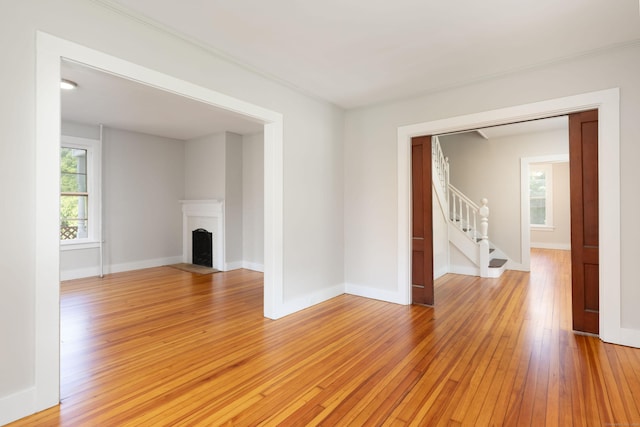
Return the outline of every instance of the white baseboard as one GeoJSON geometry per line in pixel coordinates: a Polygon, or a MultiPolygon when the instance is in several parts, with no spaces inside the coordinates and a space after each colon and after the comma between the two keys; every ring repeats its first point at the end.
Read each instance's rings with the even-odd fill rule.
{"type": "MultiPolygon", "coordinates": [[[[104,274],[108,274],[142,269],[162,266],[165,265],[180,263],[182,262],[182,256],[176,256],[172,257],[153,259],[109,265],[104,265],[104,274]]],[[[74,279],[98,276],[100,273],[99,266],[95,266],[86,268],[60,271],[60,280],[70,280],[74,279]]]]}
{"type": "Polygon", "coordinates": [[[443,276],[449,272],[449,270],[448,266],[445,265],[436,270],[434,270],[434,280],[439,278],[443,276]]]}
{"type": "Polygon", "coordinates": [[[242,268],[247,269],[254,271],[260,272],[264,272],[264,264],[251,262],[246,261],[242,261],[242,268]]]}
{"type": "MultiPolygon", "coordinates": [[[[104,270],[104,274],[116,273],[155,267],[183,262],[182,256],[176,256],[174,257],[162,258],[110,265],[105,265],[104,270]]],[[[99,276],[99,266],[94,266],[80,269],[60,270],[60,280],[64,281],[82,278],[99,276]]],[[[260,272],[264,272],[264,264],[255,263],[246,261],[237,261],[225,263],[225,271],[233,270],[237,269],[244,268],[260,272]]]]}
{"type": "Polygon", "coordinates": [[[244,261],[237,261],[226,263],[225,266],[226,267],[225,271],[233,270],[242,268],[260,272],[264,272],[264,264],[256,263],[242,260],[244,261]]]}
{"type": "Polygon", "coordinates": [[[234,261],[230,262],[226,262],[225,265],[224,271],[227,271],[239,269],[243,268],[243,261],[234,261]]]}
{"type": "Polygon", "coordinates": [[[290,301],[286,301],[279,307],[279,311],[276,318],[280,318],[307,308],[330,299],[336,297],[345,293],[345,285],[340,284],[314,293],[306,296],[294,299],[290,301]]]}
{"type": "Polygon", "coordinates": [[[25,390],[0,398],[0,425],[4,425],[19,419],[30,415],[36,412],[36,390],[34,386],[25,390]]]}
{"type": "Polygon", "coordinates": [[[480,276],[480,271],[478,267],[462,266],[455,265],[451,265],[450,268],[450,272],[454,274],[468,275],[475,276],[480,276]]]}
{"type": "Polygon", "coordinates": [[[531,248],[549,249],[564,250],[571,250],[571,244],[569,243],[551,243],[535,242],[531,242],[530,245],[531,248]]]}
{"type": "Polygon", "coordinates": [[[98,276],[100,274],[99,267],[90,267],[88,268],[77,269],[69,270],[60,270],[60,280],[63,281],[76,279],[90,277],[98,276]]]}
{"type": "Polygon", "coordinates": [[[345,287],[345,293],[352,295],[393,303],[405,305],[407,304],[403,297],[405,294],[399,291],[393,292],[360,285],[351,284],[347,283],[345,287]]]}
{"type": "Polygon", "coordinates": [[[510,259],[509,258],[507,262],[504,266],[506,270],[514,270],[518,271],[529,272],[530,268],[521,263],[518,263],[510,259]]]}

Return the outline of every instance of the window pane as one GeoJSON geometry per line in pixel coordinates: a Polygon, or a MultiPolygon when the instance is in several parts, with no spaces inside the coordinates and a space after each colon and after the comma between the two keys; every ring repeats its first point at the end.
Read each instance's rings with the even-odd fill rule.
{"type": "Polygon", "coordinates": [[[542,198],[546,197],[546,180],[545,171],[530,171],[530,178],[529,182],[530,198],[542,198]]]}
{"type": "Polygon", "coordinates": [[[65,147],[61,147],[61,171],[65,173],[86,174],[87,172],[87,150],[65,147]]]}
{"type": "Polygon", "coordinates": [[[60,235],[60,240],[70,240],[84,238],[88,238],[88,220],[61,220],[60,235]]]}
{"type": "Polygon", "coordinates": [[[61,195],[61,218],[70,219],[86,219],[88,210],[88,196],[83,195],[79,196],[75,196],[61,195]]]}
{"type": "Polygon", "coordinates": [[[65,225],[65,221],[72,220],[86,220],[88,211],[88,196],[74,196],[62,195],[60,201],[60,213],[61,223],[65,225]]]}
{"type": "Polygon", "coordinates": [[[530,201],[530,224],[535,225],[546,225],[546,200],[543,198],[531,198],[530,201]]]}
{"type": "Polygon", "coordinates": [[[83,193],[87,192],[87,176],[82,174],[75,174],[63,172],[61,175],[61,192],[70,192],[83,193]]]}
{"type": "Polygon", "coordinates": [[[65,147],[61,147],[61,192],[87,192],[87,150],[65,147]]]}
{"type": "Polygon", "coordinates": [[[61,156],[60,160],[61,172],[61,176],[60,221],[60,236],[61,240],[68,240],[88,238],[88,205],[87,164],[88,150],[68,147],[61,147],[61,156]],[[65,193],[86,193],[79,195],[71,195],[65,193]]]}

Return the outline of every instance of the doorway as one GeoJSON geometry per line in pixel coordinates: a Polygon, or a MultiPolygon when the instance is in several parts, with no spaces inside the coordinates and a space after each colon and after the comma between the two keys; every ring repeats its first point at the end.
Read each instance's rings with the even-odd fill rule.
{"type": "MultiPolygon", "coordinates": [[[[440,138],[443,151],[451,163],[451,183],[473,201],[487,196],[495,216],[491,216],[490,224],[499,224],[499,228],[492,226],[491,241],[511,258],[509,269],[529,271],[529,237],[532,232],[549,240],[560,239],[567,249],[573,246],[573,284],[574,330],[598,334],[598,255],[598,223],[598,171],[597,162],[598,136],[597,109],[551,119],[544,119],[460,133],[440,138]],[[532,186],[536,191],[529,193],[529,171],[537,163],[541,163],[536,171],[532,186]],[[558,174],[557,194],[563,197],[554,197],[554,168],[558,174]],[[522,158],[527,153],[544,155],[536,157],[522,158]],[[584,235],[586,243],[579,243],[576,238],[584,235]],[[554,222],[554,217],[563,218],[567,220],[554,222]],[[569,157],[571,157],[571,174],[569,174],[569,157]],[[519,175],[522,182],[520,186],[516,183],[519,175]],[[558,162],[565,162],[561,169],[558,162]],[[570,180],[572,191],[568,192],[570,180]],[[533,209],[529,209],[530,198],[533,209]],[[514,215],[520,209],[521,215],[514,215]],[[526,261],[519,265],[521,258],[526,261]],[[572,235],[575,242],[571,246],[572,235]],[[588,317],[588,322],[580,320],[588,317]]],[[[415,198],[414,194],[414,233],[415,229],[415,198]]],[[[459,271],[460,267],[453,266],[453,271],[459,271]]],[[[414,193],[416,180],[414,176],[414,193]]]]}
{"type": "Polygon", "coordinates": [[[283,118],[281,114],[257,106],[100,52],[41,32],[36,32],[37,56],[36,85],[37,89],[36,136],[36,214],[35,233],[36,238],[35,267],[35,375],[34,408],[44,408],[56,405],[59,401],[60,314],[59,299],[59,229],[58,219],[59,187],[60,93],[61,61],[67,59],[195,100],[241,114],[250,119],[264,124],[264,159],[265,191],[264,196],[265,236],[264,315],[270,318],[282,317],[283,287],[282,275],[283,252],[283,220],[282,211],[283,189],[282,161],[283,143],[283,118]]]}
{"type": "Polygon", "coordinates": [[[600,208],[598,221],[601,236],[605,236],[600,243],[599,249],[600,265],[600,336],[603,341],[618,343],[632,342],[633,337],[624,334],[620,321],[620,229],[620,182],[617,170],[619,158],[619,91],[615,89],[607,90],[468,115],[400,127],[398,133],[398,290],[403,301],[410,305],[411,273],[411,172],[410,139],[415,136],[447,133],[555,116],[593,109],[597,109],[599,113],[599,131],[601,143],[598,150],[599,183],[603,189],[599,203],[600,208]]]}

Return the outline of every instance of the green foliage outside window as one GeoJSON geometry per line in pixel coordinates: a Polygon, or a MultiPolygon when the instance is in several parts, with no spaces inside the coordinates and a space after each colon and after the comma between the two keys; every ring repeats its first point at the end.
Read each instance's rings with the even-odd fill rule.
{"type": "Polygon", "coordinates": [[[87,237],[87,226],[88,220],[87,216],[88,208],[87,177],[87,150],[65,147],[61,147],[61,196],[60,200],[61,240],[87,237]]]}

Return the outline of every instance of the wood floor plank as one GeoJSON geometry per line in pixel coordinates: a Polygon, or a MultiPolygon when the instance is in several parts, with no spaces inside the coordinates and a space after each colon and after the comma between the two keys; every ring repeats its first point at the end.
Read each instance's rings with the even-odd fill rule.
{"type": "Polygon", "coordinates": [[[164,267],[64,282],[61,288],[61,405],[16,422],[11,426],[155,426],[234,425],[247,426],[374,425],[395,426],[518,425],[581,426],[640,423],[640,350],[605,343],[594,337],[574,334],[571,330],[570,252],[537,249],[532,251],[532,272],[508,271],[498,280],[448,274],[436,281],[436,307],[402,306],[345,294],[276,321],[262,316],[262,274],[246,270],[200,275],[164,267]]]}

